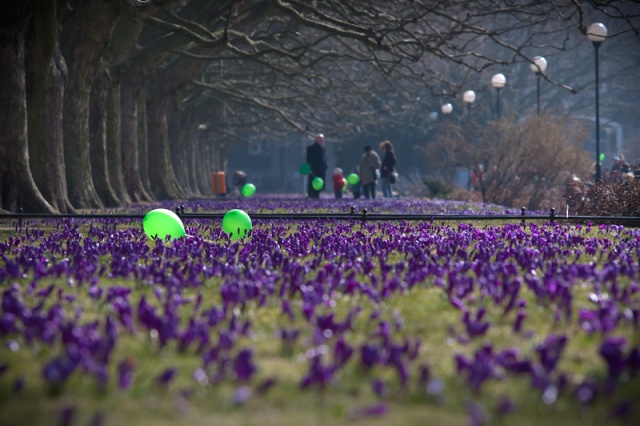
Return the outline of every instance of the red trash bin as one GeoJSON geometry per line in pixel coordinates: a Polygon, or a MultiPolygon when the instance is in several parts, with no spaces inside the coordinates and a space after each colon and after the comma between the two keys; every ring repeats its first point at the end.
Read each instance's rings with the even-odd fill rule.
{"type": "Polygon", "coordinates": [[[217,172],[213,172],[211,176],[213,193],[215,195],[225,195],[227,191],[226,188],[226,183],[225,174],[222,170],[217,172]]]}

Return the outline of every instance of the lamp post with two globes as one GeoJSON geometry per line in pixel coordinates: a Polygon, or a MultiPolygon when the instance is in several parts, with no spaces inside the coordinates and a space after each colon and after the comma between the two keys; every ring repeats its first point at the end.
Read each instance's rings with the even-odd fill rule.
{"type": "Polygon", "coordinates": [[[596,158],[595,181],[599,183],[601,179],[600,148],[600,137],[599,102],[599,63],[598,53],[601,42],[605,40],[607,36],[607,27],[601,23],[593,23],[588,28],[586,36],[593,44],[595,52],[595,91],[596,113],[596,158]]]}

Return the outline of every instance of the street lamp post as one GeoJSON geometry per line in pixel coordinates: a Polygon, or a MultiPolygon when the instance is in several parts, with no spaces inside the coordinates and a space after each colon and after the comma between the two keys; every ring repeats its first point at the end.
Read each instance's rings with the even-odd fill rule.
{"type": "Polygon", "coordinates": [[[595,91],[596,113],[596,163],[595,178],[596,182],[601,182],[600,148],[600,137],[599,102],[599,62],[598,53],[601,42],[605,40],[607,36],[607,27],[601,23],[592,23],[587,30],[587,38],[593,43],[595,54],[595,91]]]}
{"type": "Polygon", "coordinates": [[[499,119],[501,118],[500,97],[500,93],[501,89],[505,86],[506,82],[506,77],[502,73],[498,73],[493,76],[491,80],[492,86],[496,89],[497,95],[496,103],[497,117],[499,119]]]}
{"type": "Polygon", "coordinates": [[[545,58],[541,56],[538,56],[533,59],[533,61],[530,65],[530,69],[535,73],[537,80],[537,115],[540,116],[540,77],[544,74],[547,67],[547,62],[545,58]]]}
{"type": "Polygon", "coordinates": [[[467,105],[469,121],[471,118],[471,108],[473,103],[475,102],[476,96],[475,92],[472,90],[468,90],[464,92],[463,96],[463,100],[467,105]]]}

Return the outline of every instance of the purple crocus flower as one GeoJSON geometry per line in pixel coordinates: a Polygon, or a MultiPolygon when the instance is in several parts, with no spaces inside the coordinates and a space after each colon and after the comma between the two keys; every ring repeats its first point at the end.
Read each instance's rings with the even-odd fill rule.
{"type": "Polygon", "coordinates": [[[574,394],[578,401],[584,404],[589,404],[594,401],[597,395],[597,387],[592,382],[588,381],[584,381],[576,387],[574,394]]]}
{"type": "Polygon", "coordinates": [[[176,369],[174,368],[167,368],[158,376],[157,376],[156,380],[159,384],[163,386],[167,386],[175,377],[176,373],[176,369]]]}
{"type": "Polygon", "coordinates": [[[250,380],[253,375],[257,369],[253,361],[253,351],[250,349],[242,349],[238,354],[234,362],[233,368],[237,379],[243,381],[250,380]]]}
{"type": "Polygon", "coordinates": [[[629,352],[626,363],[629,371],[632,377],[636,375],[639,370],[640,372],[640,348],[636,346],[629,352]]]}
{"type": "Polygon", "coordinates": [[[568,340],[566,336],[562,335],[551,335],[546,338],[544,342],[536,348],[539,355],[540,361],[541,364],[547,373],[553,372],[562,354],[562,352],[568,340]]]}
{"type": "Polygon", "coordinates": [[[361,348],[361,362],[363,366],[367,369],[371,368],[375,365],[380,362],[381,356],[380,349],[376,345],[372,344],[364,344],[361,348]]]}
{"type": "Polygon", "coordinates": [[[382,379],[374,378],[371,383],[372,388],[375,394],[378,398],[383,398],[386,394],[387,388],[385,383],[382,379]]]}
{"type": "Polygon", "coordinates": [[[14,382],[12,389],[13,393],[17,394],[21,393],[25,386],[26,379],[24,375],[20,375],[14,382]]]}
{"type": "Polygon", "coordinates": [[[621,337],[606,337],[600,346],[599,352],[607,364],[609,377],[611,379],[617,379],[624,370],[626,366],[626,362],[623,349],[626,344],[626,339],[621,337]]]}
{"type": "Polygon", "coordinates": [[[388,406],[384,403],[378,403],[371,406],[358,409],[354,410],[351,414],[351,419],[355,420],[373,417],[379,417],[384,416],[389,412],[388,406]]]}
{"type": "Polygon", "coordinates": [[[133,381],[133,373],[135,369],[136,362],[134,358],[128,357],[121,361],[118,365],[118,389],[123,390],[129,389],[133,381]]]}
{"type": "Polygon", "coordinates": [[[346,343],[343,337],[341,336],[336,343],[334,347],[334,362],[336,367],[339,368],[343,366],[351,357],[354,351],[352,347],[346,343]]]}
{"type": "Polygon", "coordinates": [[[469,422],[470,426],[481,426],[486,424],[486,414],[483,406],[476,402],[471,402],[468,404],[469,422]]]}
{"type": "Polygon", "coordinates": [[[75,407],[72,405],[67,405],[61,410],[60,415],[59,422],[59,426],[70,426],[73,422],[73,420],[75,416],[75,407]]]}
{"type": "Polygon", "coordinates": [[[511,413],[515,410],[515,406],[513,402],[510,398],[506,397],[502,397],[499,401],[496,408],[496,412],[499,416],[503,416],[511,413]]]}
{"type": "Polygon", "coordinates": [[[233,395],[233,400],[234,404],[238,405],[242,405],[247,402],[250,398],[252,393],[251,388],[248,386],[242,386],[235,389],[233,395]]]}
{"type": "Polygon", "coordinates": [[[265,395],[271,388],[277,384],[277,379],[273,377],[270,377],[264,380],[257,386],[256,391],[259,395],[265,395]]]}

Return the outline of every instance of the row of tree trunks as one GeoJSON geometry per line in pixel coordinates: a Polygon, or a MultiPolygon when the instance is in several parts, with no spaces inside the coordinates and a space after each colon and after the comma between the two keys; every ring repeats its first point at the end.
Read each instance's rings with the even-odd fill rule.
{"type": "Polygon", "coordinates": [[[67,76],[66,64],[60,51],[59,38],[59,20],[67,4],[66,0],[59,1],[40,1],[35,11],[28,35],[27,54],[25,59],[27,92],[28,140],[30,166],[35,182],[41,193],[51,206],[61,212],[70,213],[74,211],[67,194],[66,175],[64,160],[62,118],[65,80],[67,76]]]}
{"type": "Polygon", "coordinates": [[[0,93],[0,110],[4,116],[0,123],[0,206],[3,210],[16,212],[20,207],[29,212],[54,212],[55,210],[45,199],[37,187],[30,169],[28,147],[25,59],[25,42],[27,26],[35,7],[35,2],[26,0],[19,2],[3,2],[0,6],[0,79],[2,86],[0,93]]]}
{"type": "Polygon", "coordinates": [[[0,6],[0,77],[4,87],[0,96],[0,107],[6,116],[0,127],[0,210],[17,211],[20,207],[29,212],[74,212],[78,209],[92,209],[160,199],[195,197],[210,193],[209,174],[212,169],[209,143],[202,143],[196,122],[174,104],[175,97],[205,66],[204,62],[189,60],[171,65],[168,70],[153,68],[155,75],[149,76],[149,67],[122,80],[113,80],[104,64],[121,62],[131,54],[140,35],[141,24],[121,15],[111,3],[86,0],[26,0],[15,6],[0,6]],[[66,12],[64,30],[60,35],[60,17],[66,12]],[[149,85],[154,88],[152,97],[147,96],[149,85]]]}
{"type": "Polygon", "coordinates": [[[102,64],[100,58],[111,39],[112,31],[118,16],[118,10],[110,4],[101,1],[79,0],[69,22],[65,25],[63,35],[63,51],[69,71],[69,75],[64,105],[64,147],[68,186],[70,200],[76,208],[100,208],[104,206],[96,190],[92,176],[91,152],[89,146],[89,112],[91,89],[102,64]]]}

